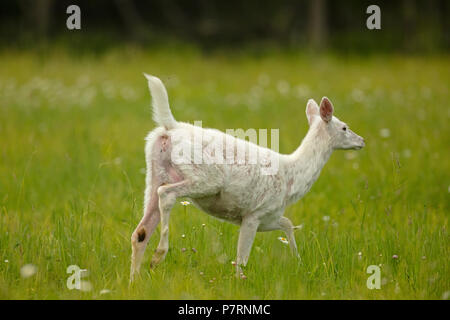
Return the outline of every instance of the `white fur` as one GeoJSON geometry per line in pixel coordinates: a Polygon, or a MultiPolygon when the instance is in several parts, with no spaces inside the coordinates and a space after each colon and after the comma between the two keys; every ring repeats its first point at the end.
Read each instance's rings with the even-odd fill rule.
{"type": "MultiPolygon", "coordinates": [[[[154,120],[161,126],[151,131],[147,137],[146,151],[147,171],[144,212],[144,216],[131,237],[133,252],[132,258],[131,279],[139,269],[147,242],[161,219],[161,235],[160,242],[152,260],[152,267],[163,261],[168,248],[169,213],[177,198],[188,197],[198,208],[220,219],[236,224],[241,227],[238,245],[237,260],[237,270],[241,272],[240,266],[246,265],[254,238],[257,231],[283,230],[286,234],[292,250],[296,253],[297,249],[293,231],[295,228],[289,219],[283,216],[286,206],[297,201],[309,191],[334,149],[358,149],[364,146],[364,140],[349,129],[347,125],[332,115],[334,111],[330,101],[324,97],[320,107],[312,99],[308,101],[306,112],[310,128],[298,149],[289,155],[281,154],[216,130],[197,127],[190,124],[175,121],[169,107],[166,90],[158,78],[146,75],[153,99],[154,120]],[[244,148],[248,155],[255,151],[258,155],[258,163],[251,164],[247,156],[242,163],[226,163],[225,153],[219,157],[222,161],[217,162],[216,152],[224,146],[233,153],[234,148],[244,148]],[[202,146],[201,154],[203,164],[187,163],[175,163],[170,153],[176,148],[193,150],[202,146]],[[262,174],[261,170],[274,161],[278,162],[278,171],[272,175],[262,174]],[[203,138],[196,143],[195,136],[203,138]],[[224,145],[219,145],[218,141],[223,141],[224,145]]],[[[195,155],[190,155],[191,161],[195,155]]]]}

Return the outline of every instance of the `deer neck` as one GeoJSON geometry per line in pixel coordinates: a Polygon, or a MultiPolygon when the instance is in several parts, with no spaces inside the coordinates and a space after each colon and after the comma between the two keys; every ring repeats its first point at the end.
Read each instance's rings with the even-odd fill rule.
{"type": "Polygon", "coordinates": [[[318,178],[322,169],[332,153],[333,149],[331,146],[330,139],[324,128],[316,125],[311,127],[300,145],[295,152],[288,156],[289,160],[285,168],[287,177],[287,201],[292,203],[296,201],[309,191],[312,185],[318,178]]]}

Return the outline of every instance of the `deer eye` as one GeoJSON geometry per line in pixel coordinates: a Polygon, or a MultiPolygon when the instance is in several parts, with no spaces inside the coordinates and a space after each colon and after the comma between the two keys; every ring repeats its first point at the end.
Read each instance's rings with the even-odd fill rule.
{"type": "Polygon", "coordinates": [[[342,130],[345,131],[348,129],[345,127],[343,127],[342,130]]]}

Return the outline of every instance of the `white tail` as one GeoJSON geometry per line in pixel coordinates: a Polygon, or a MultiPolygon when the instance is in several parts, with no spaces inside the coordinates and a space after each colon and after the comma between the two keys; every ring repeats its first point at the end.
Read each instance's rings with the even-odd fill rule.
{"type": "Polygon", "coordinates": [[[144,73],[144,75],[147,79],[149,88],[151,93],[153,104],[153,119],[158,125],[163,126],[168,130],[169,130],[175,127],[177,123],[172,114],[170,109],[167,92],[164,85],[160,79],[154,76],[149,75],[144,73]]]}

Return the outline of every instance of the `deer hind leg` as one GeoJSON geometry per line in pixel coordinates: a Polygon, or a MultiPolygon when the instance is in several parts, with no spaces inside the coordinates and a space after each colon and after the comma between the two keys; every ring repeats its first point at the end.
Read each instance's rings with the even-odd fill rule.
{"type": "Polygon", "coordinates": [[[152,258],[151,265],[151,269],[157,266],[165,257],[168,251],[169,245],[168,239],[169,229],[169,223],[170,213],[172,208],[176,201],[177,195],[177,186],[181,186],[187,183],[183,181],[173,184],[160,186],[158,189],[159,205],[160,209],[161,223],[160,240],[157,248],[152,258]]]}
{"type": "Polygon", "coordinates": [[[161,224],[160,241],[156,250],[152,258],[151,265],[152,268],[156,267],[159,263],[163,261],[169,249],[169,219],[171,210],[176,201],[177,198],[182,197],[189,197],[204,196],[217,193],[217,189],[203,183],[193,183],[187,180],[160,186],[157,191],[159,198],[159,204],[161,219],[161,224]]]}
{"type": "Polygon", "coordinates": [[[150,238],[160,221],[160,213],[159,209],[157,191],[156,193],[156,187],[151,190],[146,190],[147,194],[152,193],[146,199],[144,215],[134,231],[131,237],[132,252],[131,261],[130,282],[134,280],[135,274],[139,273],[145,250],[150,238]]]}
{"type": "Polygon", "coordinates": [[[132,254],[131,261],[130,282],[134,280],[134,275],[139,272],[146,247],[150,238],[160,221],[161,217],[159,206],[159,199],[157,191],[159,186],[165,181],[169,181],[176,178],[167,168],[168,159],[170,155],[170,140],[166,134],[158,136],[158,132],[152,132],[146,147],[146,153],[147,171],[145,196],[144,211],[144,215],[131,236],[132,254]]]}

